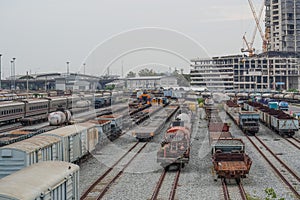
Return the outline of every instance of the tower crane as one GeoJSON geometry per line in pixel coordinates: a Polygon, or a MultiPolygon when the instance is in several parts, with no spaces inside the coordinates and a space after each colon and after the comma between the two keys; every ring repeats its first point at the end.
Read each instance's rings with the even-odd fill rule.
{"type": "MultiPolygon", "coordinates": [[[[253,56],[255,51],[255,48],[253,47],[255,38],[256,36],[257,30],[257,26],[255,26],[252,37],[250,42],[247,41],[246,37],[246,33],[244,34],[243,39],[243,40],[246,45],[247,49],[242,48],[241,51],[242,52],[248,52],[249,54],[249,56],[253,56]]],[[[262,14],[264,6],[264,5],[263,3],[259,12],[258,21],[261,19],[262,14]]]]}
{"type": "MultiPolygon", "coordinates": [[[[263,42],[263,52],[266,52],[267,50],[267,43],[268,43],[267,39],[266,39],[262,29],[260,25],[259,19],[258,18],[256,14],[256,13],[252,0],[248,0],[249,4],[251,8],[252,13],[256,23],[257,29],[259,30],[261,38],[262,38],[263,42]]],[[[264,1],[263,2],[264,4],[264,1]]]]}

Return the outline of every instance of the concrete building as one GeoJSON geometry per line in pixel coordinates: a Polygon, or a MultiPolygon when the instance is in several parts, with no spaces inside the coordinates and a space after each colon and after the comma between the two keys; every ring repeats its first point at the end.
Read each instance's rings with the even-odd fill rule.
{"type": "Polygon", "coordinates": [[[229,91],[233,90],[233,62],[238,62],[238,60],[231,57],[215,57],[211,59],[192,59],[191,61],[192,63],[190,72],[191,82],[191,86],[205,87],[209,90],[214,91],[229,91]]]}
{"type": "Polygon", "coordinates": [[[266,12],[265,22],[266,34],[266,38],[268,41],[268,47],[267,47],[269,51],[281,51],[300,52],[300,0],[265,0],[266,12]]]}
{"type": "Polygon", "coordinates": [[[178,86],[176,77],[168,76],[144,76],[146,77],[141,77],[127,78],[126,80],[127,84],[126,84],[128,89],[153,89],[161,87],[167,88],[176,87],[178,86]]]}
{"type": "Polygon", "coordinates": [[[190,70],[191,80],[191,86],[205,86],[212,91],[266,91],[280,89],[288,90],[289,89],[300,89],[300,75],[299,71],[300,67],[300,53],[278,52],[269,52],[250,57],[241,55],[231,56],[215,57],[211,59],[192,59],[191,72],[190,70]]]}

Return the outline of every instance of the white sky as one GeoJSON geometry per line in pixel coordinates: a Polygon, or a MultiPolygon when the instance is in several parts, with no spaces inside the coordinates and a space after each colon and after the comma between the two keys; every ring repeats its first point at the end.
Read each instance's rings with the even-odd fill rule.
{"type": "MultiPolygon", "coordinates": [[[[0,51],[2,55],[2,77],[10,76],[10,59],[16,56],[16,74],[25,74],[27,70],[32,73],[53,72],[66,72],[66,61],[70,61],[70,72],[83,72],[82,63],[86,62],[86,73],[99,75],[106,71],[105,66],[121,54],[134,48],[154,46],[166,42],[160,48],[176,52],[188,59],[196,57],[218,56],[232,54],[238,54],[243,46],[242,37],[246,31],[249,41],[255,25],[249,5],[247,0],[213,0],[207,1],[199,0],[80,0],[0,0],[0,51]],[[135,32],[129,36],[125,34],[121,42],[115,39],[104,42],[104,46],[99,44],[122,32],[143,27],[159,27],[165,30],[174,30],[181,33],[168,36],[169,31],[157,34],[150,31],[141,35],[139,31],[135,32]],[[203,52],[194,49],[193,42],[187,41],[184,35],[192,38],[204,48],[203,52]],[[208,55],[203,54],[205,51],[208,55]]],[[[159,63],[163,66],[170,66],[178,68],[183,68],[188,71],[189,65],[181,59],[165,52],[159,52],[155,50],[145,50],[141,52],[135,52],[119,58],[111,65],[110,72],[116,74],[121,74],[122,61],[125,73],[147,63],[159,63]]],[[[255,49],[261,49],[261,40],[257,34],[255,49]]],[[[258,12],[263,0],[253,0],[258,12]]],[[[161,68],[161,72],[168,69],[161,68]]]]}

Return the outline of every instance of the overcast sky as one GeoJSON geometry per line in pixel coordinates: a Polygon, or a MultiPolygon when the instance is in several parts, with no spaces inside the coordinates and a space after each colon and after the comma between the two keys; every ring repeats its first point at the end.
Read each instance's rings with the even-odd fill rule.
{"type": "MultiPolygon", "coordinates": [[[[190,65],[185,61],[195,57],[218,56],[232,54],[238,54],[243,46],[242,37],[246,31],[250,41],[255,24],[247,0],[212,0],[208,1],[198,0],[91,0],[0,0],[0,51],[2,55],[2,77],[10,76],[10,59],[16,56],[16,74],[25,74],[27,70],[32,73],[55,72],[66,72],[66,62],[70,60],[70,72],[83,72],[82,64],[86,62],[86,74],[100,75],[107,72],[107,66],[110,66],[110,73],[122,75],[122,64],[124,74],[141,66],[146,66],[155,63],[162,67],[161,72],[170,67],[182,68],[187,72],[190,65]],[[156,27],[154,30],[148,27],[156,27]],[[151,49],[145,47],[155,47],[151,49]]],[[[261,40],[258,34],[256,40],[256,49],[261,49],[261,40]]],[[[258,11],[262,0],[253,0],[258,11]]]]}

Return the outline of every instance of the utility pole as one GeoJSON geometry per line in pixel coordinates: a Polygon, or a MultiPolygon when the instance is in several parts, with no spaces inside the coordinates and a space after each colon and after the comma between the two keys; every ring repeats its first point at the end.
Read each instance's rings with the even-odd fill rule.
{"type": "Polygon", "coordinates": [[[14,90],[16,90],[16,86],[15,81],[16,81],[15,70],[15,62],[16,58],[15,57],[11,59],[13,59],[13,86],[14,90]]]}
{"type": "Polygon", "coordinates": [[[11,65],[10,76],[10,89],[13,90],[13,60],[10,61],[11,65]]]}
{"type": "Polygon", "coordinates": [[[26,71],[26,86],[27,92],[26,93],[27,97],[26,97],[28,100],[28,91],[29,93],[28,88],[28,71],[26,71]]]}

